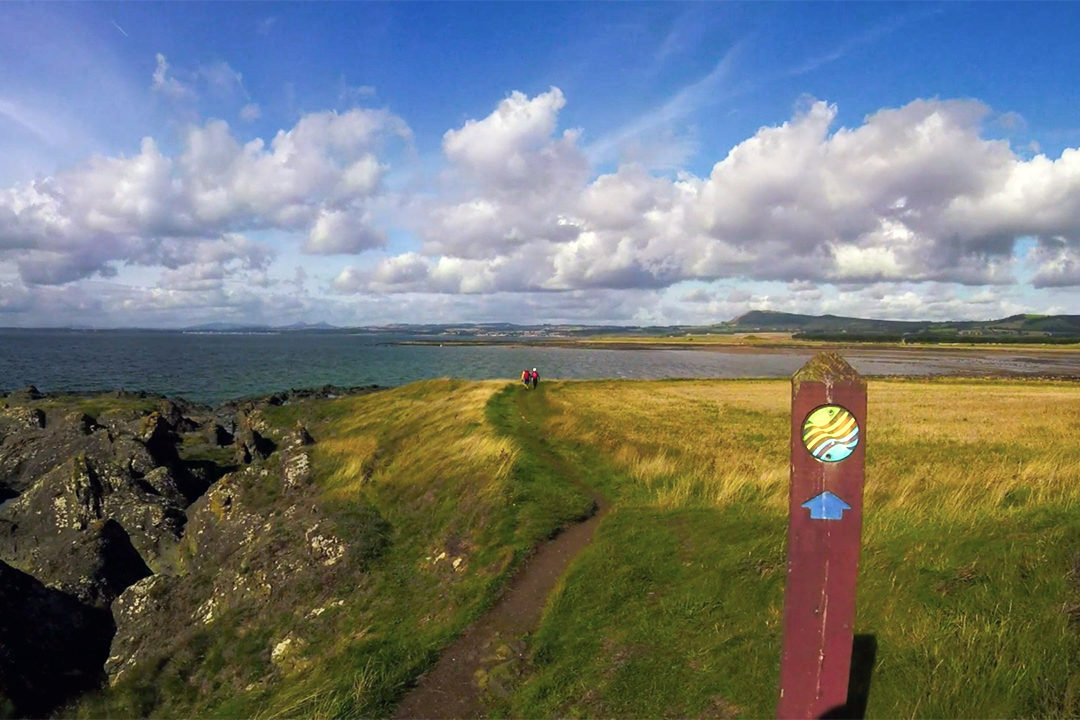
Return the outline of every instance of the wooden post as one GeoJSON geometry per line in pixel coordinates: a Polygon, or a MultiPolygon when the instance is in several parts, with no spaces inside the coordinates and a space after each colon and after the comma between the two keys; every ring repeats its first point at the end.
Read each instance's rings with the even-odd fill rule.
{"type": "Polygon", "coordinates": [[[825,352],[813,358],[792,377],[791,460],[787,570],[778,718],[815,718],[840,710],[846,704],[852,648],[857,568],[861,537],[867,402],[865,381],[837,353],[825,352]]]}

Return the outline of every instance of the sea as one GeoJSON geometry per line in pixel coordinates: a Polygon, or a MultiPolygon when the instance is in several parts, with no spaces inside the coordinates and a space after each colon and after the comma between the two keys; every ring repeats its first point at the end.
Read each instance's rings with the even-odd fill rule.
{"type": "MultiPolygon", "coordinates": [[[[523,369],[537,367],[542,380],[612,378],[634,379],[788,377],[810,358],[814,351],[740,348],[735,350],[661,349],[593,349],[556,347],[527,342],[480,345],[453,344],[451,337],[416,336],[399,332],[208,332],[132,330],[42,330],[0,329],[0,393],[32,385],[45,392],[123,390],[144,391],[211,404],[234,398],[269,394],[294,388],[367,385],[396,386],[423,379],[446,377],[469,379],[518,379],[523,369]]],[[[870,376],[989,375],[994,374],[1080,377],[1080,352],[1062,351],[1042,353],[1019,349],[943,351],[891,349],[856,349],[842,353],[859,373],[870,376]]]]}

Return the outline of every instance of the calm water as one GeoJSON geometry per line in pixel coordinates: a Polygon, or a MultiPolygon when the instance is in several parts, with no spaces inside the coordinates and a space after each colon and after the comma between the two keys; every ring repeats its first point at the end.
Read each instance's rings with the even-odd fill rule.
{"type": "MultiPolygon", "coordinates": [[[[392,344],[403,336],[296,333],[268,334],[193,334],[177,332],[118,331],[34,331],[0,330],[0,393],[32,384],[45,391],[129,389],[149,391],[204,402],[320,385],[398,385],[421,379],[447,376],[468,379],[517,378],[524,367],[539,367],[541,379],[564,378],[784,377],[792,374],[811,356],[810,352],[724,352],[693,350],[605,350],[512,346],[424,346],[392,344]]],[[[1080,353],[1038,356],[1020,350],[954,355],[933,352],[855,351],[844,354],[859,372],[870,375],[982,374],[995,372],[1080,375],[1080,353]]]]}

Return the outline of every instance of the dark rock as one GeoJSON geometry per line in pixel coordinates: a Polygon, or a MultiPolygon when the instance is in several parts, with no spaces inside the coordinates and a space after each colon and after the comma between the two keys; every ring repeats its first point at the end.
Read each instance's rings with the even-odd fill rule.
{"type": "MultiPolygon", "coordinates": [[[[91,420],[89,424],[82,413],[70,413],[56,422],[50,422],[47,426],[34,423],[15,426],[8,420],[6,434],[0,442],[0,482],[20,493],[49,471],[79,454],[96,457],[111,456],[109,433],[91,420]]],[[[4,415],[17,408],[10,408],[0,413],[0,424],[9,416],[4,415]]],[[[29,408],[19,408],[39,413],[41,409],[29,408]]]]}
{"type": "Polygon", "coordinates": [[[135,476],[140,477],[147,474],[160,465],[158,461],[143,442],[139,441],[133,436],[120,436],[113,442],[111,455],[117,465],[123,468],[135,476]]]}
{"type": "Polygon", "coordinates": [[[219,406],[219,412],[228,413],[237,413],[264,405],[287,405],[298,401],[312,399],[331,399],[340,397],[366,394],[386,389],[373,384],[364,386],[351,386],[347,387],[330,385],[314,388],[291,389],[287,391],[264,396],[249,397],[228,401],[219,406]]]}
{"type": "Polygon", "coordinates": [[[155,566],[181,536],[187,519],[182,509],[187,506],[181,490],[167,468],[139,478],[113,463],[79,455],[48,472],[19,496],[0,507],[0,558],[29,571],[47,584],[65,588],[89,603],[108,603],[124,586],[115,585],[114,578],[124,576],[124,572],[114,573],[109,564],[155,566]],[[136,564],[129,554],[118,553],[121,541],[117,530],[123,531],[126,543],[140,559],[136,564]]]}
{"type": "Polygon", "coordinates": [[[31,385],[26,387],[12,392],[8,394],[8,399],[14,401],[25,401],[42,399],[46,396],[38,390],[35,386],[31,385]]]}
{"type": "Polygon", "coordinates": [[[293,431],[286,440],[286,444],[290,444],[298,446],[304,446],[314,444],[314,440],[304,425],[298,421],[293,431]]]}
{"type": "Polygon", "coordinates": [[[186,496],[181,488],[182,484],[168,467],[161,466],[152,469],[144,474],[139,484],[145,491],[169,500],[179,507],[184,507],[188,504],[186,496]]]}
{"type": "Polygon", "coordinates": [[[46,414],[40,409],[21,406],[15,406],[6,408],[0,411],[0,415],[7,425],[11,426],[15,429],[23,428],[36,429],[46,428],[46,414]]]}
{"type": "Polygon", "coordinates": [[[155,464],[162,465],[174,465],[180,462],[176,448],[179,438],[175,428],[166,417],[156,412],[152,412],[143,419],[135,438],[141,441],[154,460],[155,464]]]}
{"type": "MultiPolygon", "coordinates": [[[[96,419],[85,413],[75,412],[64,417],[65,422],[77,429],[82,435],[90,435],[95,429],[103,428],[97,423],[96,419]]],[[[43,423],[40,427],[44,427],[43,423]]]]}
{"type": "Polygon", "coordinates": [[[154,634],[147,632],[147,623],[155,623],[175,614],[172,601],[180,578],[163,575],[153,575],[142,579],[129,587],[113,602],[112,611],[117,627],[104,668],[111,684],[115,684],[126,670],[138,664],[140,660],[158,650],[154,634]]]}
{"type": "Polygon", "coordinates": [[[30,518],[18,522],[7,521],[0,524],[0,541],[3,545],[5,560],[32,574],[39,580],[76,598],[85,605],[105,608],[128,586],[151,572],[120,523],[112,519],[94,521],[81,530],[62,528],[46,539],[30,535],[39,526],[30,518]]]}
{"type": "Polygon", "coordinates": [[[87,606],[69,595],[47,587],[33,577],[0,562],[0,698],[7,697],[15,717],[44,717],[78,694],[99,686],[103,679],[103,668],[115,627],[108,611],[87,606]]]}
{"type": "Polygon", "coordinates": [[[73,460],[72,469],[64,489],[68,496],[73,496],[75,501],[71,516],[76,529],[80,530],[85,529],[89,522],[102,517],[101,506],[104,494],[104,489],[96,471],[89,464],[84,455],[79,455],[73,460]]]}
{"type": "Polygon", "coordinates": [[[276,449],[274,442],[263,436],[256,430],[249,427],[245,427],[238,430],[235,436],[235,456],[238,464],[248,464],[257,459],[267,459],[276,449]]]}
{"type": "Polygon", "coordinates": [[[184,412],[186,408],[182,408],[177,402],[167,399],[162,401],[159,407],[158,413],[169,425],[174,431],[183,433],[195,431],[198,427],[198,423],[186,416],[184,412]]]}
{"type": "MultiPolygon", "coordinates": [[[[382,553],[390,538],[389,527],[373,507],[355,507],[346,524],[324,515],[315,499],[311,468],[311,434],[300,424],[282,436],[261,415],[266,403],[248,400],[215,410],[158,398],[142,403],[79,402],[78,407],[104,407],[93,416],[62,410],[62,400],[49,400],[48,422],[26,422],[0,409],[0,558],[50,597],[67,598],[75,626],[82,612],[105,618],[111,606],[119,628],[107,666],[112,682],[131,669],[134,684],[154,696],[158,669],[211,633],[230,632],[238,614],[252,619],[266,613],[283,616],[312,601],[311,589],[349,586],[361,577],[369,560],[382,553]],[[225,466],[230,449],[246,467],[225,466]]],[[[15,703],[13,713],[46,714],[71,695],[64,689],[44,704],[36,704],[25,680],[10,682],[3,673],[14,663],[11,647],[32,647],[38,631],[33,622],[25,622],[14,645],[4,638],[16,626],[0,625],[0,718],[7,712],[4,697],[15,703]]],[[[64,670],[81,689],[93,686],[101,677],[106,652],[100,651],[89,674],[64,670]]],[[[285,392],[273,401],[283,404],[307,398],[350,393],[346,389],[285,392]]],[[[0,624],[7,610],[0,585],[0,624]]],[[[121,393],[124,399],[138,398],[145,394],[121,393]]]]}
{"type": "Polygon", "coordinates": [[[234,440],[234,435],[222,425],[214,422],[211,428],[210,427],[208,440],[219,447],[224,447],[233,444],[234,440]]]}

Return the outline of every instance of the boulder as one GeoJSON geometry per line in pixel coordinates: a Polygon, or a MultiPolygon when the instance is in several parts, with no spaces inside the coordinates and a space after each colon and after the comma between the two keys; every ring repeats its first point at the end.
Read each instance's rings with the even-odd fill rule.
{"type": "Polygon", "coordinates": [[[115,684],[126,671],[137,664],[141,659],[157,650],[154,633],[148,632],[148,626],[174,614],[171,599],[180,578],[164,575],[152,575],[138,581],[126,589],[111,606],[116,628],[104,669],[111,684],[115,684]]]}
{"type": "Polygon", "coordinates": [[[67,594],[47,587],[31,576],[0,561],[0,698],[7,698],[11,715],[18,717],[45,717],[75,696],[100,685],[103,679],[103,666],[114,630],[109,611],[88,606],[67,594]]]}
{"type": "Polygon", "coordinates": [[[38,429],[45,428],[46,424],[46,415],[41,409],[22,406],[11,406],[0,411],[0,415],[9,428],[8,433],[13,429],[38,429]]]}
{"type": "Polygon", "coordinates": [[[8,394],[9,401],[21,402],[41,399],[45,397],[35,386],[29,385],[24,388],[14,391],[8,394]]]}

